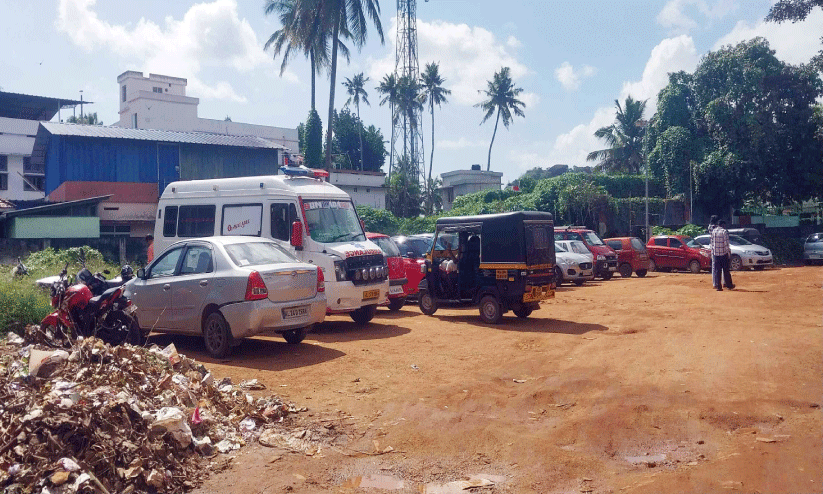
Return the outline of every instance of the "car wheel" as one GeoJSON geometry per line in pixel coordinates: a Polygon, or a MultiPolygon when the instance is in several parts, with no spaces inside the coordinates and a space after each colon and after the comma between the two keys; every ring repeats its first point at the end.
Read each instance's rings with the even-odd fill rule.
{"type": "Polygon", "coordinates": [[[530,306],[522,306],[517,309],[514,310],[515,315],[519,318],[523,318],[524,319],[529,317],[533,311],[533,308],[530,306]]]}
{"type": "Polygon", "coordinates": [[[605,280],[611,280],[614,274],[612,271],[606,271],[602,273],[602,279],[605,280]]]}
{"type": "Polygon", "coordinates": [[[394,312],[398,311],[404,306],[405,302],[405,298],[401,297],[390,299],[389,298],[389,303],[388,307],[390,311],[394,312]]]}
{"type": "Polygon", "coordinates": [[[631,277],[632,273],[632,269],[631,265],[627,263],[624,263],[620,265],[619,270],[621,277],[626,278],[627,278],[631,277]]]}
{"type": "Polygon", "coordinates": [[[636,275],[641,278],[645,277],[647,273],[647,270],[638,270],[637,272],[636,270],[636,275]]]}
{"type": "Polygon", "coordinates": [[[743,265],[742,260],[739,255],[732,255],[730,259],[730,270],[733,271],[737,271],[741,270],[743,265]]]}
{"type": "Polygon", "coordinates": [[[302,342],[308,333],[309,329],[308,327],[304,327],[283,332],[283,336],[286,342],[290,344],[298,344],[302,342]]]}
{"type": "Polygon", "coordinates": [[[689,264],[689,268],[692,273],[696,274],[700,273],[701,269],[700,262],[697,260],[691,260],[689,264]]]}
{"type": "Polygon", "coordinates": [[[754,266],[753,269],[757,271],[761,271],[764,270],[765,266],[761,265],[757,265],[759,266],[754,266]]]}
{"type": "Polygon", "coordinates": [[[555,276],[555,282],[556,286],[561,286],[563,281],[563,276],[561,268],[559,266],[555,266],[554,270],[555,276]]]}
{"type": "Polygon", "coordinates": [[[232,337],[229,325],[220,312],[212,312],[206,319],[203,329],[203,336],[206,349],[209,354],[214,358],[224,358],[230,355],[232,348],[232,337]]]}
{"type": "Polygon", "coordinates": [[[656,264],[655,261],[650,259],[648,265],[648,272],[654,272],[658,269],[656,264]]]}
{"type": "Polygon", "coordinates": [[[585,280],[575,280],[574,282],[576,286],[582,286],[584,284],[585,280]]]}
{"type": "Polygon", "coordinates": [[[356,323],[361,324],[366,324],[370,322],[374,317],[376,313],[377,305],[368,305],[351,312],[350,316],[356,323]]]}
{"type": "Polygon", "coordinates": [[[429,291],[427,290],[419,292],[418,300],[418,304],[421,311],[422,312],[427,315],[433,315],[437,310],[437,305],[436,301],[429,291]]]}
{"type": "Polygon", "coordinates": [[[486,323],[491,324],[498,324],[502,318],[502,308],[496,297],[490,295],[486,295],[481,299],[479,308],[481,320],[486,323]]]}

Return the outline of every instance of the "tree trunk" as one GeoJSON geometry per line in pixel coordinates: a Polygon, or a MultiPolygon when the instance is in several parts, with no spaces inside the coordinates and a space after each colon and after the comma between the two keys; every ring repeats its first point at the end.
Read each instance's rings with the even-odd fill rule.
{"type": "Polygon", "coordinates": [[[315,54],[313,48],[310,52],[311,77],[311,110],[315,110],[315,91],[316,87],[315,60],[315,54]]]}
{"type": "Polygon", "coordinates": [[[362,130],[362,121],[360,120],[359,103],[357,103],[358,127],[359,138],[360,150],[360,170],[364,172],[364,155],[363,151],[362,130]]]}
{"type": "Polygon", "coordinates": [[[500,109],[498,108],[497,116],[493,134],[489,149],[487,165],[487,171],[490,171],[490,160],[491,152],[494,140],[496,135],[496,131],[498,127],[500,113],[500,109]]]}
{"type": "Polygon", "coordinates": [[[330,86],[329,113],[327,125],[326,148],[326,154],[325,158],[326,169],[330,171],[332,168],[332,134],[334,106],[336,83],[337,55],[337,50],[340,21],[340,14],[339,10],[334,13],[334,23],[332,42],[333,43],[330,76],[330,86]]]}
{"type": "Polygon", "coordinates": [[[394,125],[395,121],[394,108],[394,102],[390,102],[391,119],[392,127],[391,145],[390,154],[390,159],[389,176],[388,174],[389,181],[391,180],[393,167],[393,160],[395,148],[395,140],[394,125]]]}

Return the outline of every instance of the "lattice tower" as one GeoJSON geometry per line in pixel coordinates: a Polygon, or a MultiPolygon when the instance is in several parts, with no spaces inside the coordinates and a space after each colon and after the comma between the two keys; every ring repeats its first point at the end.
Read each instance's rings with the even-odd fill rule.
{"type": "MultiPolygon", "coordinates": [[[[411,110],[400,108],[395,109],[399,116],[393,121],[393,139],[392,160],[395,166],[400,163],[399,158],[405,155],[410,157],[408,170],[398,170],[415,177],[420,181],[425,167],[422,127],[422,110],[419,106],[411,110]]],[[[418,45],[416,25],[416,0],[397,0],[397,32],[395,73],[399,81],[403,76],[409,76],[416,81],[420,81],[420,73],[418,55],[418,45]]]]}

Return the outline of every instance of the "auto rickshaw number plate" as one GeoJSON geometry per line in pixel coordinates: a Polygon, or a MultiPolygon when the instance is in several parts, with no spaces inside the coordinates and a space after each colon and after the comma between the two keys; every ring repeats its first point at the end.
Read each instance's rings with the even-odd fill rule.
{"type": "Polygon", "coordinates": [[[508,278],[508,270],[496,270],[496,279],[499,280],[507,280],[508,278]]]}
{"type": "Polygon", "coordinates": [[[362,300],[369,300],[378,298],[379,294],[379,289],[374,289],[376,290],[367,290],[363,292],[363,295],[362,300]]]}

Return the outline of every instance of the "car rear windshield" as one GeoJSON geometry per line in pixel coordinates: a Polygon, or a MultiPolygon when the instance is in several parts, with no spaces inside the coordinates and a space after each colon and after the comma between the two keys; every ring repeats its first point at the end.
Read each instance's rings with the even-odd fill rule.
{"type": "Polygon", "coordinates": [[[370,239],[378,245],[387,257],[400,257],[400,252],[397,246],[394,241],[387,237],[378,237],[370,239]]]}
{"type": "Polygon", "coordinates": [[[270,264],[283,263],[300,262],[293,255],[273,242],[251,242],[247,243],[242,243],[225,245],[225,248],[232,262],[236,265],[242,267],[270,264]]]}
{"type": "Polygon", "coordinates": [[[640,239],[636,238],[632,238],[631,241],[632,249],[638,252],[646,253],[646,248],[645,246],[640,239]]]}

